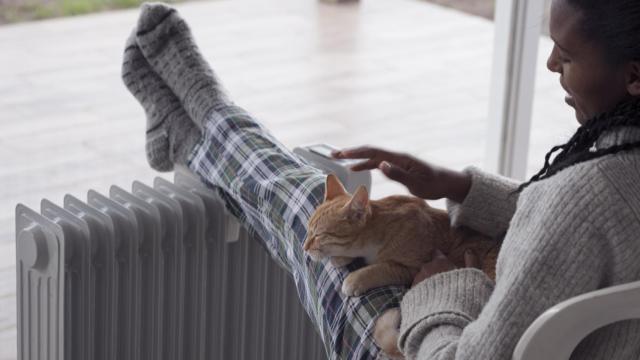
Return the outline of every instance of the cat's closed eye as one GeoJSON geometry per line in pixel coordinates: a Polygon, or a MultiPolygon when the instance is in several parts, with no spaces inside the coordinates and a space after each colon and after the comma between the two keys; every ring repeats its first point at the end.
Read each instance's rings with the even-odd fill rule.
{"type": "Polygon", "coordinates": [[[320,242],[325,243],[330,243],[332,239],[333,241],[335,238],[336,237],[326,233],[324,233],[316,235],[316,237],[320,242]]]}

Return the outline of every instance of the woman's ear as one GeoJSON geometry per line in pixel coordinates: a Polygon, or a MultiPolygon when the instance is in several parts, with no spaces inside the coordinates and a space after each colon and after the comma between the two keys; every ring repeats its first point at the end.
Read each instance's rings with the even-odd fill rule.
{"type": "Polygon", "coordinates": [[[325,186],[325,195],[324,200],[325,202],[333,199],[338,196],[344,195],[348,195],[348,193],[338,178],[335,174],[329,174],[326,179],[325,186]]]}
{"type": "Polygon", "coordinates": [[[634,61],[629,64],[630,68],[628,80],[627,85],[627,90],[632,97],[640,96],[640,62],[634,61]]]}

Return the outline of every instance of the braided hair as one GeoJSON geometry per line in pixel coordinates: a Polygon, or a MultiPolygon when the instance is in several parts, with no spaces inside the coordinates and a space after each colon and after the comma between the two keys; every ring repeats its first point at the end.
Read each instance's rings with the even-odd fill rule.
{"type": "MultiPolygon", "coordinates": [[[[617,66],[629,61],[640,61],[640,1],[636,0],[566,0],[573,6],[582,13],[581,30],[585,36],[598,44],[601,48],[606,60],[610,65],[617,66]]],[[[592,147],[601,134],[613,128],[624,126],[640,127],[640,99],[630,98],[620,102],[611,110],[591,118],[577,130],[567,143],[553,147],[546,155],[543,168],[527,182],[519,186],[511,195],[519,193],[534,182],[549,178],[560,171],[576,164],[603,156],[633,149],[640,147],[640,142],[634,142],[610,147],[593,151],[592,147]],[[550,162],[551,155],[559,150],[558,155],[550,162]]]]}
{"type": "Polygon", "coordinates": [[[580,127],[567,143],[553,147],[545,156],[545,163],[542,169],[527,182],[519,186],[515,193],[519,193],[532,183],[551,177],[560,171],[576,164],[607,155],[638,148],[640,148],[640,141],[593,150],[592,147],[601,134],[613,128],[624,126],[632,126],[640,128],[640,99],[633,98],[621,102],[612,110],[593,117],[580,127]],[[560,149],[557,156],[550,162],[551,155],[560,149]]]}

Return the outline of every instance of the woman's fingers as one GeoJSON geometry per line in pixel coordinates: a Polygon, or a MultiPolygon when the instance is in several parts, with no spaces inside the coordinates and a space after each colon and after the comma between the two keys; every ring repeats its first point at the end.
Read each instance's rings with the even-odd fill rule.
{"type": "Polygon", "coordinates": [[[468,267],[475,268],[479,269],[480,267],[479,260],[477,256],[473,250],[469,249],[467,249],[464,254],[465,266],[468,267]]]}
{"type": "Polygon", "coordinates": [[[432,254],[432,260],[424,264],[423,264],[420,270],[415,276],[412,285],[412,287],[426,279],[434,275],[444,272],[455,270],[456,268],[455,264],[448,258],[439,250],[436,248],[432,254]]]}
{"type": "Polygon", "coordinates": [[[351,148],[333,151],[332,151],[331,155],[335,158],[346,159],[369,159],[388,160],[396,162],[399,158],[398,154],[388,151],[381,149],[368,146],[360,146],[362,147],[351,148]]]}
{"type": "Polygon", "coordinates": [[[361,158],[372,158],[376,155],[379,150],[377,149],[371,148],[367,146],[351,148],[334,151],[330,154],[336,158],[352,158],[356,159],[361,158]]]}
{"type": "Polygon", "coordinates": [[[418,162],[407,154],[390,152],[382,149],[364,146],[354,148],[332,151],[331,155],[335,158],[342,159],[369,159],[351,166],[350,169],[354,171],[371,170],[377,168],[382,171],[385,176],[392,180],[399,182],[408,187],[413,194],[412,185],[415,185],[415,175],[407,171],[413,166],[415,167],[418,162]]]}
{"type": "Polygon", "coordinates": [[[410,175],[402,168],[387,161],[382,161],[379,166],[379,169],[389,178],[393,180],[401,183],[407,186],[410,180],[410,175]]]}
{"type": "Polygon", "coordinates": [[[447,258],[445,254],[440,251],[440,250],[436,248],[433,252],[432,255],[432,259],[445,259],[447,258]]]}
{"type": "Polygon", "coordinates": [[[351,166],[350,169],[353,171],[369,170],[373,169],[378,168],[380,162],[379,160],[371,159],[372,160],[365,161],[351,166]]]}

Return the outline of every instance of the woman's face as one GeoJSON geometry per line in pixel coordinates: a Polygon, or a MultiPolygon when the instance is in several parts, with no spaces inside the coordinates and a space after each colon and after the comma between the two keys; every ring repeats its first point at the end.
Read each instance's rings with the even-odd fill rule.
{"type": "Polygon", "coordinates": [[[549,70],[560,74],[560,83],[567,93],[565,100],[567,104],[575,109],[576,118],[580,124],[584,124],[587,120],[601,113],[612,109],[617,103],[630,95],[627,90],[625,66],[613,66],[606,63],[603,50],[596,44],[585,37],[580,30],[580,24],[582,16],[579,10],[569,4],[567,0],[553,0],[550,19],[550,36],[554,42],[554,46],[547,62],[549,70]]]}

